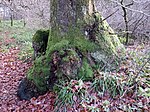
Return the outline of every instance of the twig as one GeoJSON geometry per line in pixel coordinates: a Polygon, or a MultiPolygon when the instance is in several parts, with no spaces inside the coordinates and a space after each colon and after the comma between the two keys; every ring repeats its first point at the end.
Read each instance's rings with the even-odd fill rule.
{"type": "Polygon", "coordinates": [[[110,0],[115,3],[116,3],[122,7],[123,7],[131,11],[132,11],[136,12],[141,13],[146,16],[150,17],[150,15],[145,13],[142,11],[137,10],[127,7],[124,5],[123,5],[117,1],[113,0],[110,0]]]}
{"type": "Polygon", "coordinates": [[[118,9],[112,13],[105,18],[101,21],[100,22],[100,23],[104,21],[109,18],[116,13],[119,9],[118,9]]]}
{"type": "Polygon", "coordinates": [[[150,60],[150,56],[146,62],[145,62],[137,73],[135,77],[133,79],[133,84],[137,83],[136,80],[140,74],[140,73],[142,70],[150,60]]]}
{"type": "Polygon", "coordinates": [[[120,98],[124,97],[126,93],[130,90],[134,88],[137,83],[136,80],[138,77],[140,73],[141,70],[142,72],[142,70],[145,66],[150,60],[150,58],[148,58],[148,60],[143,64],[141,68],[137,73],[137,75],[133,78],[133,82],[132,86],[127,88],[120,98]]]}
{"type": "Polygon", "coordinates": [[[128,91],[134,88],[135,85],[132,86],[127,88],[123,94],[122,95],[121,97],[120,95],[120,99],[123,98],[128,91]]]}

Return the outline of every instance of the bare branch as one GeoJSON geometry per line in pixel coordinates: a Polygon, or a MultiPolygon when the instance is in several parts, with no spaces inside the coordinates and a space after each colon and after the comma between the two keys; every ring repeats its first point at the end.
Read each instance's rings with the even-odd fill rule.
{"type": "Polygon", "coordinates": [[[150,15],[145,13],[142,11],[137,10],[127,7],[124,5],[123,5],[117,1],[113,0],[110,0],[115,3],[116,3],[120,6],[125,8],[131,11],[132,11],[143,14],[144,15],[150,17],[150,15]]]}
{"type": "Polygon", "coordinates": [[[133,1],[132,3],[126,5],[124,6],[128,7],[133,5],[133,1]]]}
{"type": "Polygon", "coordinates": [[[118,9],[112,13],[105,18],[100,22],[102,22],[109,18],[116,13],[119,9],[118,9]]]}

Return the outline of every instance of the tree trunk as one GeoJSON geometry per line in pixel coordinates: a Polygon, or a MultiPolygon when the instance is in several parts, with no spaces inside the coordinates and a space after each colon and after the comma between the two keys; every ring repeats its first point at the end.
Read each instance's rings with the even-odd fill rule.
{"type": "Polygon", "coordinates": [[[10,18],[11,22],[11,26],[13,26],[13,15],[12,13],[10,18]]]}
{"type": "Polygon", "coordinates": [[[56,26],[60,31],[62,35],[63,34],[67,32],[70,26],[71,27],[75,27],[77,26],[77,22],[79,21],[83,21],[84,17],[88,15],[90,16],[94,12],[93,1],[94,0],[51,0],[51,28],[55,30],[56,26]]]}
{"type": "MultiPolygon", "coordinates": [[[[50,89],[52,89],[55,83],[60,83],[60,80],[66,81],[70,81],[72,79],[92,80],[94,76],[95,67],[100,65],[102,61],[104,64],[108,63],[107,57],[114,55],[118,56],[117,55],[117,51],[119,47],[122,51],[124,48],[113,31],[102,17],[99,13],[95,11],[94,0],[51,0],[51,22],[49,36],[47,46],[47,48],[43,56],[43,51],[41,52],[41,56],[37,57],[32,68],[28,72],[26,80],[31,80],[29,81],[22,81],[27,82],[32,82],[35,86],[28,86],[23,88],[20,84],[18,91],[18,96],[24,99],[28,99],[36,95],[27,95],[30,94],[29,90],[33,91],[31,88],[36,86],[35,92],[38,94],[42,94],[50,89]],[[19,94],[23,92],[21,91],[25,92],[23,94],[19,94]]],[[[43,39],[40,43],[35,37],[38,34],[36,33],[33,40],[37,42],[42,46],[41,42],[45,44],[44,38],[43,36],[39,36],[43,39]]],[[[40,35],[45,31],[39,31],[40,35]]]]}
{"type": "Polygon", "coordinates": [[[125,31],[126,35],[125,33],[126,42],[125,40],[125,45],[127,45],[129,41],[129,29],[128,22],[127,11],[125,7],[123,7],[125,5],[123,4],[124,0],[123,0],[119,3],[121,3],[121,5],[124,5],[122,7],[123,12],[123,16],[125,24],[125,29],[126,33],[125,31]]]}
{"type": "Polygon", "coordinates": [[[26,25],[26,21],[24,17],[23,22],[23,27],[27,26],[26,25]]]}

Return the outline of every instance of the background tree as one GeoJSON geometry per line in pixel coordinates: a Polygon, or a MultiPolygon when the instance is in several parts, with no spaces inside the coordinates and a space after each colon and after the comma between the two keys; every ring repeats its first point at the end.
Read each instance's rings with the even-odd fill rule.
{"type": "Polygon", "coordinates": [[[18,6],[20,5],[17,4],[18,2],[14,0],[1,0],[0,2],[0,6],[1,5],[3,6],[1,7],[4,11],[3,15],[2,13],[3,19],[4,20],[10,20],[10,25],[13,26],[14,22],[14,20],[20,20],[22,18],[19,7],[18,6]]]}
{"type": "Polygon", "coordinates": [[[49,5],[50,0],[18,0],[16,4],[21,11],[20,10],[20,14],[22,14],[23,19],[27,26],[27,27],[34,28],[47,28],[49,27],[50,17],[50,7],[49,9],[50,5],[49,5]]]}
{"type": "MultiPolygon", "coordinates": [[[[32,29],[43,28],[48,28],[49,26],[50,13],[50,9],[49,6],[50,8],[49,2],[51,1],[47,0],[16,0],[18,1],[14,0],[0,0],[0,8],[6,9],[7,7],[9,10],[9,14],[6,14],[9,16],[9,20],[8,17],[5,17],[5,14],[2,14],[3,18],[3,20],[8,20],[12,21],[10,22],[12,25],[13,21],[14,20],[23,20],[24,24],[24,26],[25,26],[32,29]]],[[[0,11],[1,14],[3,12],[1,11],[0,11]]]]}
{"type": "Polygon", "coordinates": [[[125,23],[125,28],[126,36],[125,34],[126,40],[125,44],[127,45],[129,40],[129,28],[128,21],[127,12],[126,8],[124,8],[126,7],[128,7],[134,4],[133,3],[133,2],[129,4],[125,5],[124,4],[124,0],[121,0],[120,2],[122,6],[124,21],[125,23]],[[126,6],[124,7],[123,6],[126,6]]]}
{"type": "Polygon", "coordinates": [[[149,7],[150,2],[147,0],[137,0],[139,1],[132,0],[128,0],[123,2],[124,4],[125,5],[121,5],[120,0],[101,0],[97,0],[96,2],[98,10],[101,11],[103,16],[106,17],[112,13],[116,11],[118,11],[117,12],[107,19],[107,20],[110,25],[116,32],[123,37],[125,37],[126,33],[125,34],[126,25],[125,25],[122,7],[124,7],[127,12],[126,18],[127,16],[128,20],[127,22],[128,26],[128,30],[129,36],[130,37],[132,38],[129,38],[129,43],[130,45],[130,40],[134,39],[138,41],[135,42],[141,42],[145,39],[148,43],[148,37],[150,37],[149,30],[149,25],[147,24],[150,20],[150,15],[149,11],[150,7],[149,7]],[[133,4],[132,5],[128,6],[129,4],[133,4]]]}

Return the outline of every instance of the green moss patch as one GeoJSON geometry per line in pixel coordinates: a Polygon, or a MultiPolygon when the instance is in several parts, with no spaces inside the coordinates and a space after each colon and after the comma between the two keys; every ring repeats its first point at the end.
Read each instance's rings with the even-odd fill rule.
{"type": "Polygon", "coordinates": [[[32,80],[36,86],[37,86],[40,91],[46,91],[47,89],[48,88],[46,82],[47,84],[46,80],[47,81],[50,75],[50,69],[46,59],[43,55],[42,57],[37,58],[36,61],[35,61],[33,66],[28,72],[27,78],[30,80],[32,80]]]}
{"type": "Polygon", "coordinates": [[[36,43],[44,41],[48,41],[48,38],[47,38],[49,35],[49,30],[44,30],[43,29],[36,31],[36,32],[33,37],[32,40],[34,42],[38,42],[36,43]]]}
{"type": "Polygon", "coordinates": [[[82,35],[82,32],[77,29],[72,30],[74,31],[70,30],[68,34],[67,34],[62,37],[56,37],[60,35],[54,33],[54,32],[51,33],[55,35],[56,36],[51,36],[49,40],[47,50],[47,54],[50,55],[54,52],[52,51],[58,50],[56,51],[61,51],[61,49],[74,48],[75,48],[79,49],[82,53],[89,52],[93,52],[100,49],[100,46],[99,45],[95,43],[90,41],[91,40],[86,39],[84,35],[82,35]]]}
{"type": "Polygon", "coordinates": [[[93,69],[88,62],[88,61],[85,57],[82,62],[82,66],[79,72],[78,77],[79,79],[86,80],[91,80],[93,78],[94,72],[93,73],[94,70],[93,69]]]}
{"type": "Polygon", "coordinates": [[[34,58],[35,58],[44,54],[45,54],[47,46],[48,39],[49,35],[49,30],[40,30],[36,31],[36,32],[33,37],[32,40],[32,44],[34,51],[34,58]]]}

